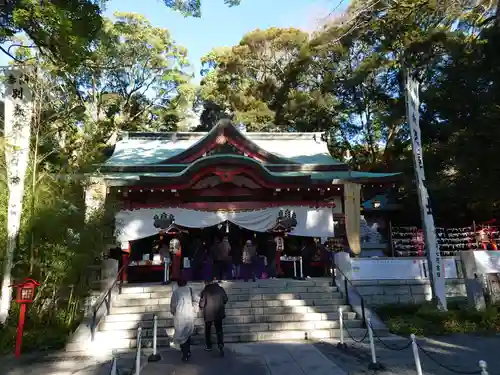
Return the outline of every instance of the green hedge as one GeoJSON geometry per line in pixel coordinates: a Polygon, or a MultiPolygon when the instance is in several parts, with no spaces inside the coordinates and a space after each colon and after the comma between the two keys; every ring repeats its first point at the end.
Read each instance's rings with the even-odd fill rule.
{"type": "Polygon", "coordinates": [[[387,305],[376,308],[376,312],[385,321],[392,333],[403,335],[408,335],[412,334],[424,336],[443,335],[455,333],[470,333],[493,334],[500,332],[500,308],[497,306],[492,306],[483,311],[477,311],[469,309],[464,305],[459,303],[449,304],[447,313],[439,311],[430,304],[416,305],[387,305]]]}

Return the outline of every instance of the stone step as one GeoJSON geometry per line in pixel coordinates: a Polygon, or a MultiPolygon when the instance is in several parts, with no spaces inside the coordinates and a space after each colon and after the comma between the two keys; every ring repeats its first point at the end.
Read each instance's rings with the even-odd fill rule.
{"type": "MultiPolygon", "coordinates": [[[[228,281],[221,284],[229,294],[232,290],[243,290],[268,289],[277,288],[281,290],[297,287],[302,288],[310,288],[317,287],[322,288],[315,291],[321,292],[324,288],[331,288],[331,279],[326,279],[314,280],[310,280],[298,281],[289,279],[277,280],[257,280],[256,282],[228,281]]],[[[144,284],[135,286],[133,285],[124,285],[122,289],[122,294],[133,294],[150,293],[163,292],[166,290],[171,290],[176,287],[175,283],[167,285],[163,285],[160,283],[153,283],[155,284],[144,285],[144,284]]],[[[205,284],[198,282],[188,283],[195,290],[202,290],[205,284]]],[[[302,290],[303,293],[306,290],[302,290]]]]}
{"type": "MultiPolygon", "coordinates": [[[[313,287],[310,288],[304,287],[298,288],[266,288],[244,289],[227,289],[226,293],[231,300],[235,297],[247,299],[254,296],[259,295],[264,296],[260,299],[273,299],[280,296],[286,296],[287,295],[301,298],[297,296],[311,295],[311,297],[321,298],[321,296],[325,295],[340,296],[341,294],[337,288],[313,287]]],[[[123,293],[117,297],[119,300],[140,299],[159,299],[170,298],[173,292],[172,290],[164,290],[164,291],[137,293],[123,293]]],[[[201,294],[201,289],[198,290],[193,288],[193,292],[197,295],[201,294]]],[[[283,299],[287,297],[279,297],[283,299]]]]}
{"type": "MultiPolygon", "coordinates": [[[[290,306],[245,308],[226,308],[226,316],[243,315],[256,315],[287,314],[307,313],[310,311],[314,313],[319,313],[320,310],[324,315],[323,311],[329,312],[337,314],[339,306],[347,311],[348,306],[343,305],[344,300],[336,302],[318,306],[311,305],[307,306],[302,305],[290,306]]],[[[145,305],[141,306],[119,307],[111,307],[111,315],[120,314],[126,314],[168,312],[170,311],[170,305],[145,305]]]]}
{"type": "MultiPolygon", "coordinates": [[[[339,321],[322,320],[324,321],[281,322],[269,323],[233,324],[224,324],[224,333],[231,334],[236,333],[241,334],[258,332],[281,331],[309,331],[333,329],[339,329],[339,321]]],[[[121,329],[115,326],[106,326],[106,329],[97,333],[107,340],[110,340],[126,338],[131,339],[136,338],[138,323],[128,325],[123,325],[121,329]]],[[[157,333],[158,337],[172,337],[174,332],[172,325],[166,326],[163,324],[158,327],[157,333]]],[[[349,329],[362,327],[362,322],[358,320],[346,320],[345,325],[349,329]]],[[[203,335],[204,330],[204,326],[202,322],[196,322],[200,324],[195,325],[195,334],[203,335]]],[[[142,333],[144,337],[153,337],[153,328],[143,328],[142,333]]]]}
{"type": "MultiPolygon", "coordinates": [[[[236,315],[228,315],[226,310],[226,323],[242,324],[251,323],[295,322],[308,321],[326,321],[330,320],[334,321],[338,321],[338,312],[320,313],[292,313],[260,314],[252,315],[248,314],[236,315]]],[[[101,323],[104,327],[105,324],[115,324],[124,326],[129,323],[125,321],[112,322],[114,321],[105,321],[101,323]]],[[[356,314],[353,312],[344,314],[345,318],[350,317],[346,320],[352,320],[356,319],[356,314]]],[[[153,323],[151,320],[144,322],[145,326],[153,323]]],[[[166,315],[166,318],[170,319],[174,318],[170,315],[166,315]]],[[[138,322],[132,321],[132,325],[138,322]]]]}
{"type": "MultiPolygon", "coordinates": [[[[228,316],[225,320],[225,324],[241,324],[243,325],[257,323],[270,323],[285,324],[297,322],[302,323],[329,322],[329,321],[338,322],[338,314],[334,313],[328,314],[321,314],[321,318],[330,316],[331,320],[323,319],[313,320],[319,316],[313,313],[314,315],[308,316],[306,315],[303,319],[299,319],[300,314],[291,314],[292,319],[288,320],[281,315],[270,315],[266,316],[262,315],[252,316],[254,315],[240,316],[228,316]]],[[[153,328],[153,320],[151,319],[147,320],[140,316],[136,316],[134,319],[115,321],[111,321],[107,319],[99,325],[99,330],[105,331],[110,330],[136,329],[140,326],[144,328],[153,328]]],[[[158,327],[173,327],[173,317],[165,314],[158,319],[158,327]]],[[[352,312],[348,313],[344,313],[344,320],[347,322],[356,320],[356,313],[352,312]]],[[[204,322],[202,318],[196,318],[196,324],[202,326],[204,322]]]]}
{"type": "MultiPolygon", "coordinates": [[[[257,302],[251,305],[258,307],[285,306],[313,306],[336,305],[344,303],[345,299],[340,297],[340,295],[334,296],[327,294],[319,294],[316,296],[310,294],[298,295],[285,294],[277,296],[266,296],[267,298],[263,299],[264,295],[256,295],[244,298],[240,298],[233,300],[229,300],[228,305],[230,305],[236,302],[257,302]]],[[[113,302],[113,307],[126,307],[143,306],[166,305],[170,305],[170,298],[160,298],[158,299],[118,299],[113,302]]]]}
{"type": "MultiPolygon", "coordinates": [[[[136,322],[140,321],[145,322],[152,322],[155,314],[159,320],[164,319],[172,319],[173,317],[167,308],[166,310],[148,313],[112,314],[104,317],[103,322],[136,322]]],[[[338,317],[337,311],[333,310],[330,306],[325,306],[311,307],[301,306],[293,308],[293,314],[314,313],[323,313],[321,314],[330,313],[336,321],[338,317]]],[[[256,315],[234,315],[232,316],[228,315],[225,320],[232,319],[236,325],[236,323],[256,323],[265,321],[266,316],[256,315]]],[[[344,315],[344,319],[355,319],[357,315],[355,312],[351,312],[351,306],[343,306],[344,315]]]]}
{"type": "MultiPolygon", "coordinates": [[[[340,329],[318,329],[316,330],[291,330],[241,333],[224,333],[224,343],[248,342],[269,341],[307,340],[315,340],[333,338],[340,338],[340,329]]],[[[107,332],[104,333],[98,332],[104,336],[96,336],[96,339],[114,349],[131,349],[136,347],[137,338],[117,338],[107,337],[107,332]]],[[[357,338],[362,338],[367,330],[363,328],[353,328],[349,330],[353,336],[357,338]]],[[[204,338],[202,330],[200,333],[192,336],[192,341],[193,345],[204,344],[204,338]]],[[[167,337],[158,337],[158,347],[166,347],[170,346],[171,339],[167,337]]],[[[152,336],[143,336],[142,341],[142,347],[147,348],[152,347],[152,336]]],[[[75,350],[76,346],[72,349],[72,345],[68,345],[67,350],[75,350]]],[[[212,335],[215,344],[215,332],[212,335]]]]}
{"type": "MultiPolygon", "coordinates": [[[[317,312],[334,311],[339,310],[333,308],[331,306],[340,305],[345,301],[342,299],[333,299],[326,302],[323,300],[318,301],[314,300],[313,303],[306,304],[305,301],[310,302],[306,300],[289,300],[281,301],[283,300],[265,301],[261,300],[253,301],[231,301],[226,305],[226,309],[257,308],[269,308],[274,307],[278,308],[283,307],[294,307],[294,311],[300,311],[309,312],[309,308],[317,312]]],[[[150,306],[151,307],[161,307],[155,310],[161,310],[165,308],[169,309],[169,304],[145,304],[140,307],[150,306]]],[[[113,303],[112,313],[123,310],[121,308],[132,307],[138,307],[135,305],[117,306],[113,303]]]]}

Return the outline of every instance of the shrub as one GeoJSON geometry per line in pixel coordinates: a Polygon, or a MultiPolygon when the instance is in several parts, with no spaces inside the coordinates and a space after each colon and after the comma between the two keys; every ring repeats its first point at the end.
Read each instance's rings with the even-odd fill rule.
{"type": "Polygon", "coordinates": [[[484,334],[500,332],[500,313],[497,306],[492,306],[483,311],[478,311],[469,309],[461,303],[449,304],[449,310],[445,312],[439,311],[429,303],[419,305],[415,304],[405,305],[386,305],[375,309],[379,315],[387,324],[390,330],[395,334],[408,335],[413,334],[426,336],[441,335],[456,333],[479,333],[484,334]]]}

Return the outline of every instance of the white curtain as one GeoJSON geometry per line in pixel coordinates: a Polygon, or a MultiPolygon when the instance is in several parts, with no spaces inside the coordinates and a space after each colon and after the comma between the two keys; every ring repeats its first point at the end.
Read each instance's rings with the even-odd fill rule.
{"type": "Polygon", "coordinates": [[[288,210],[296,214],[297,225],[290,235],[314,237],[334,237],[334,231],[332,208],[316,208],[304,206],[283,206],[251,211],[202,211],[179,208],[166,208],[127,210],[120,211],[116,216],[116,233],[117,241],[122,243],[147,237],[157,234],[159,229],[154,226],[154,215],[171,214],[175,217],[175,223],[181,226],[189,228],[202,228],[214,226],[228,221],[246,229],[258,232],[266,232],[275,225],[280,211],[288,210]]]}

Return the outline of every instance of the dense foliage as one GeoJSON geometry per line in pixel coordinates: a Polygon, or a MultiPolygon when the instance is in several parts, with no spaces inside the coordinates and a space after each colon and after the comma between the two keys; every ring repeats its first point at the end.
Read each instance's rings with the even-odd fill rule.
{"type": "MultiPolygon", "coordinates": [[[[256,30],[244,36],[238,45],[227,48],[217,48],[203,58],[204,74],[199,93],[199,101],[204,104],[200,129],[209,129],[225,112],[254,130],[277,131],[328,131],[331,136],[330,148],[334,157],[348,161],[355,168],[371,171],[400,171],[406,174],[403,197],[408,208],[415,207],[409,134],[405,116],[404,82],[403,75],[405,68],[417,74],[421,82],[421,116],[427,177],[438,223],[442,225],[469,225],[474,220],[487,220],[497,215],[500,196],[496,187],[497,168],[494,163],[499,115],[498,98],[500,91],[499,48],[500,28],[495,25],[496,9],[488,3],[472,5],[465,2],[447,1],[407,0],[402,2],[370,1],[352,1],[346,14],[331,21],[322,29],[310,35],[298,29],[278,29],[256,30]]],[[[405,216],[418,223],[419,212],[407,210],[405,216]]]]}

